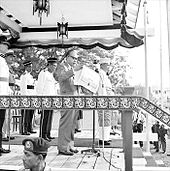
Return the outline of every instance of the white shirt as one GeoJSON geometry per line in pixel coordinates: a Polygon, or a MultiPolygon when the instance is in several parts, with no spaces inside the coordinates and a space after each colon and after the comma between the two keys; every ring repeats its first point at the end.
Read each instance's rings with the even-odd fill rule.
{"type": "Polygon", "coordinates": [[[56,94],[56,82],[53,76],[53,73],[51,73],[46,69],[44,70],[42,70],[39,74],[37,83],[36,88],[36,94],[39,95],[48,95],[55,96],[56,94]]]}
{"type": "Polygon", "coordinates": [[[0,55],[0,95],[9,95],[10,90],[9,85],[9,70],[6,60],[2,57],[0,55]]]}
{"type": "Polygon", "coordinates": [[[21,74],[20,81],[20,89],[21,95],[35,95],[35,90],[33,89],[28,88],[28,86],[34,86],[34,80],[32,75],[26,71],[26,73],[22,75],[21,74]]]}
{"type": "Polygon", "coordinates": [[[98,95],[113,95],[112,87],[111,82],[107,75],[106,76],[106,72],[104,70],[100,69],[99,72],[100,77],[100,81],[98,91],[98,95]]]}

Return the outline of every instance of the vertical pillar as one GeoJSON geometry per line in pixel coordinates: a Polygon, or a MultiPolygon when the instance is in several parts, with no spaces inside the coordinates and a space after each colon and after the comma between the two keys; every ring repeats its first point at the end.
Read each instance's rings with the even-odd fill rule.
{"type": "Polygon", "coordinates": [[[167,129],[167,134],[168,136],[166,142],[167,140],[166,145],[166,150],[167,156],[170,156],[170,128],[167,129]]]}
{"type": "MultiPolygon", "coordinates": [[[[167,16],[167,24],[168,38],[168,48],[169,62],[169,76],[170,74],[170,4],[169,0],[166,0],[166,6],[167,10],[166,8],[167,16]]],[[[166,150],[167,156],[170,156],[170,128],[168,128],[167,133],[168,134],[166,146],[166,150]]],[[[170,79],[170,76],[169,77],[170,79]]]]}
{"type": "Polygon", "coordinates": [[[123,144],[123,153],[125,151],[124,144],[124,137],[125,137],[124,135],[125,131],[124,133],[125,126],[123,125],[125,125],[124,121],[125,123],[124,114],[123,116],[123,111],[119,111],[121,112],[121,128],[123,141],[122,146],[123,144]]]}
{"type": "Polygon", "coordinates": [[[126,111],[122,111],[122,116],[121,114],[122,122],[122,131],[123,141],[123,145],[125,164],[125,170],[129,171],[133,171],[133,163],[132,152],[133,142],[132,125],[132,117],[133,111],[131,110],[124,110],[126,111]]]}

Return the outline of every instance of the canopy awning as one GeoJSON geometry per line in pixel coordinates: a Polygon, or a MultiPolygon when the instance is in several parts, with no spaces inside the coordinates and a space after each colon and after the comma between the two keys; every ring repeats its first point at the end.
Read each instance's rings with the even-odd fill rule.
{"type": "MultiPolygon", "coordinates": [[[[97,46],[107,49],[111,49],[120,45],[127,47],[134,47],[131,45],[125,40],[121,36],[120,24],[122,16],[121,11],[122,13],[123,4],[124,0],[49,0],[50,4],[50,12],[47,17],[44,13],[42,16],[42,25],[40,25],[40,19],[37,13],[33,14],[33,0],[1,0],[0,9],[0,27],[3,29],[8,29],[12,33],[13,39],[11,46],[14,48],[23,48],[29,46],[33,46],[46,47],[53,46],[64,47],[77,46],[85,48],[91,48],[97,46]],[[64,38],[62,43],[61,37],[57,37],[57,22],[61,22],[62,15],[64,18],[64,22],[68,22],[68,38],[64,37],[64,38]]],[[[127,0],[126,10],[127,16],[126,18],[127,26],[134,29],[136,25],[140,3],[141,0],[127,0]]]]}

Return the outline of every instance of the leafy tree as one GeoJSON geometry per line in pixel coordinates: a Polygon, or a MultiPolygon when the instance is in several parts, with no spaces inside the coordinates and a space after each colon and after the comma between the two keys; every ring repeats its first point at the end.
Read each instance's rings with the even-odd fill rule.
{"type": "Polygon", "coordinates": [[[130,67],[127,62],[127,56],[128,58],[127,52],[123,54],[118,51],[117,49],[111,50],[106,51],[106,50],[99,48],[93,48],[95,49],[85,50],[81,50],[79,53],[82,58],[84,58],[84,61],[86,61],[87,65],[92,66],[95,58],[97,56],[101,58],[105,58],[106,57],[111,59],[111,63],[109,76],[111,80],[113,87],[129,86],[128,80],[127,79],[126,74],[130,67]]]}
{"type": "MultiPolygon", "coordinates": [[[[106,57],[111,59],[111,63],[109,76],[111,80],[113,87],[113,88],[118,87],[128,86],[129,85],[127,80],[126,77],[127,70],[129,69],[129,65],[128,65],[126,60],[127,58],[127,53],[122,54],[119,50],[115,49],[111,50],[108,50],[108,51],[98,47],[95,48],[86,50],[82,49],[78,49],[78,54],[80,57],[81,62],[88,66],[89,67],[93,68],[94,66],[93,61],[94,63],[95,58],[98,57],[102,58],[106,57]]],[[[14,59],[14,63],[18,65],[14,65],[13,69],[18,78],[19,78],[22,73],[24,72],[24,68],[23,63],[26,60],[31,60],[33,64],[33,68],[32,75],[36,78],[37,78],[40,71],[46,67],[47,62],[47,58],[55,57],[58,59],[59,63],[63,57],[68,51],[69,50],[73,48],[67,49],[63,49],[54,47],[46,49],[39,48],[35,47],[27,47],[29,48],[21,49],[15,49],[15,53],[17,57],[14,59]]],[[[74,47],[75,49],[78,47],[74,47]]]]}

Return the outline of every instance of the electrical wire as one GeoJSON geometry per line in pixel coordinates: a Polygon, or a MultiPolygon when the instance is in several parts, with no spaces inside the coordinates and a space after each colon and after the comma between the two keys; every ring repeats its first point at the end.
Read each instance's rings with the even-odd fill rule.
{"type": "Polygon", "coordinates": [[[104,152],[102,152],[103,154],[103,159],[108,163],[114,168],[118,169],[118,171],[122,171],[122,169],[116,166],[110,161],[107,160],[104,155],[104,152]]]}

